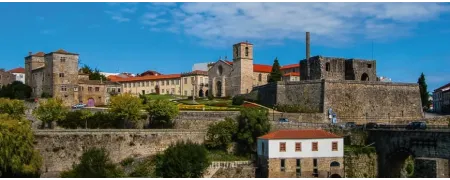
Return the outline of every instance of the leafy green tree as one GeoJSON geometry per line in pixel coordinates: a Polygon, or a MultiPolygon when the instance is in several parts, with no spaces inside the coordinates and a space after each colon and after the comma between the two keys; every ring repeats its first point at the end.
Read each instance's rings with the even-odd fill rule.
{"type": "Polygon", "coordinates": [[[26,85],[19,81],[15,81],[12,83],[2,87],[0,91],[0,97],[3,97],[13,99],[26,99],[30,98],[32,92],[32,88],[30,86],[26,85]]]}
{"type": "Polygon", "coordinates": [[[231,118],[225,118],[225,120],[209,126],[207,133],[207,139],[205,143],[208,148],[211,149],[217,149],[227,151],[230,147],[234,141],[238,129],[237,128],[237,121],[231,118]]]}
{"type": "Polygon", "coordinates": [[[46,101],[42,101],[39,103],[39,107],[35,110],[34,109],[33,113],[37,118],[43,122],[42,124],[42,128],[46,127],[45,126],[45,123],[48,123],[48,127],[52,129],[53,127],[53,122],[56,121],[56,122],[64,120],[68,111],[67,107],[63,106],[62,99],[57,99],[51,98],[46,101]]]}
{"type": "Polygon", "coordinates": [[[206,148],[202,145],[194,143],[190,141],[185,142],[184,141],[175,143],[171,145],[164,151],[164,154],[158,155],[156,158],[156,165],[155,172],[158,177],[167,178],[200,178],[211,163],[211,162],[208,158],[208,152],[206,148]]]}
{"type": "Polygon", "coordinates": [[[87,65],[84,65],[81,69],[80,67],[80,72],[84,73],[89,75],[89,79],[92,80],[106,80],[107,78],[103,75],[101,74],[99,69],[95,68],[94,70],[87,65]]]}
{"type": "Polygon", "coordinates": [[[430,105],[429,96],[429,92],[427,90],[427,86],[425,78],[425,76],[422,72],[421,75],[418,80],[419,88],[420,89],[421,101],[422,107],[426,110],[428,109],[430,105]]]}
{"type": "Polygon", "coordinates": [[[280,69],[280,65],[277,58],[275,58],[272,68],[272,70],[269,77],[268,82],[274,82],[281,81],[282,75],[282,73],[280,69]]]}
{"type": "Polygon", "coordinates": [[[68,112],[65,117],[65,118],[60,120],[57,122],[59,126],[66,128],[74,129],[79,128],[83,128],[88,127],[88,122],[89,122],[94,119],[91,118],[95,115],[92,112],[86,109],[80,109],[82,110],[72,111],[68,112]]]}
{"type": "Polygon", "coordinates": [[[173,125],[173,118],[174,118],[179,114],[179,110],[177,106],[173,103],[168,100],[154,100],[147,104],[146,110],[148,113],[150,117],[150,125],[152,126],[156,126],[169,127],[173,125]]]}
{"type": "Polygon", "coordinates": [[[28,121],[22,118],[14,118],[6,114],[0,114],[0,177],[4,178],[23,177],[21,178],[30,177],[39,177],[39,169],[42,163],[42,159],[38,152],[33,148],[33,141],[34,137],[28,121]]]}
{"type": "Polygon", "coordinates": [[[25,110],[26,108],[22,100],[12,100],[8,99],[0,98],[0,114],[7,114],[11,116],[13,116],[13,118],[18,118],[22,117],[25,113],[25,110]]]}
{"type": "Polygon", "coordinates": [[[124,120],[124,124],[123,127],[126,128],[126,124],[129,122],[136,124],[140,121],[141,114],[141,110],[143,106],[140,98],[132,96],[131,94],[127,93],[123,94],[111,97],[110,106],[110,107],[109,111],[115,115],[117,117],[124,120]]]}
{"type": "Polygon", "coordinates": [[[235,105],[240,105],[244,104],[244,97],[240,95],[236,95],[238,96],[234,96],[232,99],[232,104],[235,105]]]}
{"type": "Polygon", "coordinates": [[[61,172],[61,177],[66,178],[113,178],[124,177],[124,172],[113,163],[112,162],[109,157],[109,153],[103,148],[91,148],[84,152],[80,159],[80,163],[76,165],[76,164],[73,165],[73,169],[68,171],[61,172]]]}
{"type": "Polygon", "coordinates": [[[257,137],[261,136],[269,132],[271,127],[268,117],[268,111],[264,109],[258,108],[246,108],[240,111],[242,113],[238,117],[238,128],[237,137],[238,149],[239,147],[238,153],[243,154],[251,154],[256,152],[256,141],[257,137]]]}

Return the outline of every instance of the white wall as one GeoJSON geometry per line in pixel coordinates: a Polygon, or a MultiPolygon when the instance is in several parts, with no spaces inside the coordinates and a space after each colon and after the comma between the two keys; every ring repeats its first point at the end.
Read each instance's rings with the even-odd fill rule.
{"type": "Polygon", "coordinates": [[[296,158],[300,157],[305,158],[336,157],[344,157],[344,147],[343,138],[335,138],[333,139],[301,139],[297,140],[289,139],[284,140],[274,139],[270,140],[258,139],[258,146],[257,150],[259,156],[262,150],[261,147],[263,141],[266,147],[265,152],[268,152],[268,158],[296,158]],[[286,142],[286,152],[280,152],[280,142],[286,142]],[[301,142],[301,151],[296,153],[295,149],[295,142],[301,142]],[[332,142],[338,141],[338,151],[332,151],[332,142]],[[318,142],[318,151],[312,151],[312,142],[318,142]]]}
{"type": "Polygon", "coordinates": [[[23,73],[13,73],[14,77],[15,75],[15,80],[18,81],[19,81],[25,84],[25,74],[23,73]]]}

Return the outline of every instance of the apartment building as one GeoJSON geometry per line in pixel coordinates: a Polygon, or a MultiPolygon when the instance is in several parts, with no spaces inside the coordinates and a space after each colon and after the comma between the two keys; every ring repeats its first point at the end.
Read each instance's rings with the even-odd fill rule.
{"type": "Polygon", "coordinates": [[[257,164],[258,168],[257,177],[266,178],[311,178],[316,177],[320,178],[331,177],[343,177],[344,155],[344,145],[343,138],[329,132],[322,130],[278,130],[257,138],[257,156],[258,154],[257,164]]]}
{"type": "Polygon", "coordinates": [[[8,71],[8,72],[12,73],[15,77],[15,81],[19,81],[23,83],[24,85],[25,83],[25,69],[21,67],[17,68],[15,68],[8,71]]]}
{"type": "Polygon", "coordinates": [[[167,94],[189,96],[206,97],[208,90],[207,85],[208,79],[207,72],[203,71],[193,71],[185,73],[177,74],[170,74],[166,75],[158,73],[151,75],[142,76],[136,77],[122,78],[118,77],[107,77],[110,79],[121,84],[123,89],[123,92],[128,93],[135,95],[146,94],[167,94]]]}
{"type": "Polygon", "coordinates": [[[433,108],[435,112],[445,114],[450,114],[450,83],[440,87],[433,91],[433,108]]]}

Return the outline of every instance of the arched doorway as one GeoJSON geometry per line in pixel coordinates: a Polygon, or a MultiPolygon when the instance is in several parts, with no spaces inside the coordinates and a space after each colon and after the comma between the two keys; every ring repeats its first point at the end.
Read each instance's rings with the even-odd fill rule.
{"type": "Polygon", "coordinates": [[[409,149],[405,148],[400,148],[390,153],[385,157],[386,162],[381,166],[383,167],[379,173],[380,177],[401,178],[414,177],[414,159],[415,155],[409,149]]]}
{"type": "Polygon", "coordinates": [[[156,94],[160,94],[160,90],[159,85],[156,85],[155,88],[155,92],[156,94]]]}
{"type": "Polygon", "coordinates": [[[329,171],[330,178],[340,178],[342,177],[338,174],[341,173],[340,168],[340,163],[336,161],[334,161],[330,163],[330,173],[329,171]]]}
{"type": "Polygon", "coordinates": [[[217,93],[216,94],[217,97],[221,97],[222,95],[222,82],[221,81],[217,81],[216,84],[217,93]]]}
{"type": "Polygon", "coordinates": [[[90,107],[94,107],[95,105],[95,100],[93,98],[89,98],[88,101],[87,106],[90,107]]]}
{"type": "Polygon", "coordinates": [[[205,92],[205,96],[208,97],[209,93],[209,90],[206,90],[205,92]]]}
{"type": "Polygon", "coordinates": [[[361,77],[361,81],[369,81],[369,75],[368,77],[367,73],[363,73],[361,77]]]}
{"type": "Polygon", "coordinates": [[[200,89],[199,92],[199,97],[203,97],[204,95],[204,93],[202,89],[200,89]]]}

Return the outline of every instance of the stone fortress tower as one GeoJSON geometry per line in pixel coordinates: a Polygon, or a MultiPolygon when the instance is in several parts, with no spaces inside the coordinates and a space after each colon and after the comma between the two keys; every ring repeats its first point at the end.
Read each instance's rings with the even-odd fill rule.
{"type": "Polygon", "coordinates": [[[29,85],[32,87],[33,87],[32,83],[33,84],[31,76],[32,71],[36,69],[41,68],[45,66],[44,57],[45,53],[41,52],[35,53],[37,54],[32,54],[32,52],[29,52],[29,54],[26,58],[25,56],[25,84],[29,85]]]}
{"type": "Polygon", "coordinates": [[[326,57],[318,56],[310,57],[310,42],[309,31],[306,34],[306,59],[300,61],[300,80],[320,80],[324,79],[329,80],[341,80],[364,81],[377,81],[376,68],[376,61],[374,60],[351,59],[331,57],[326,57]]]}
{"type": "Polygon", "coordinates": [[[233,94],[244,94],[248,93],[252,90],[253,80],[253,44],[246,42],[241,42],[233,45],[233,72],[231,77],[232,79],[232,88],[233,94]]]}

